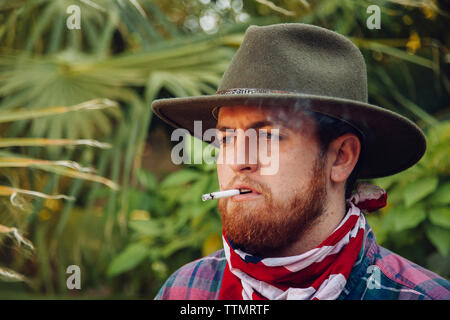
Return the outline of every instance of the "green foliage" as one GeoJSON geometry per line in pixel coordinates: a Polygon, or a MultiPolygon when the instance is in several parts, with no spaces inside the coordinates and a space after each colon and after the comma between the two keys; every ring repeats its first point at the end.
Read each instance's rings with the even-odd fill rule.
{"type": "MultiPolygon", "coordinates": [[[[133,205],[137,180],[148,179],[135,174],[139,170],[152,117],[149,105],[159,94],[182,96],[214,93],[233,51],[224,44],[221,35],[190,36],[181,32],[152,1],[84,1],[77,3],[82,14],[80,31],[66,28],[67,8],[74,1],[3,1],[0,5],[0,42],[0,109],[14,112],[19,118],[13,123],[1,128],[2,134],[10,139],[3,141],[8,162],[4,161],[3,166],[15,164],[10,158],[16,155],[17,147],[31,146],[20,150],[23,160],[52,174],[8,172],[14,179],[44,194],[63,193],[77,201],[65,202],[49,198],[29,203],[30,212],[23,216],[29,236],[36,245],[36,255],[22,259],[9,259],[10,251],[4,256],[34,282],[34,286],[25,288],[36,292],[67,294],[64,271],[66,266],[75,263],[87,272],[82,286],[92,286],[94,291],[105,286],[109,289],[116,284],[105,276],[117,274],[115,267],[108,271],[108,266],[127,238],[129,205],[133,205]],[[82,110],[69,114],[61,113],[44,118],[35,116],[49,106],[65,106],[77,104],[94,98],[109,99],[119,102],[118,108],[82,110]],[[111,147],[104,150],[89,148],[75,150],[73,146],[88,139],[95,144],[95,138],[104,141],[111,147]],[[60,159],[72,159],[77,162],[65,162],[65,166],[79,163],[80,171],[88,164],[97,168],[97,172],[76,172],[75,168],[57,167],[54,162],[60,159]],[[120,189],[113,191],[100,187],[103,182],[110,182],[110,186],[120,185],[120,189]],[[100,183],[84,184],[82,180],[92,180],[100,183]],[[62,140],[68,148],[60,148],[62,140]],[[75,178],[71,183],[65,176],[75,178]],[[17,141],[17,136],[27,139],[17,141]],[[49,161],[37,163],[36,159],[49,161]],[[43,145],[47,148],[35,148],[43,145]]],[[[9,226],[11,221],[2,212],[0,221],[9,226]]],[[[155,198],[163,209],[163,198],[155,198]]]]}
{"type": "MultiPolygon", "coordinates": [[[[4,236],[8,236],[14,239],[18,245],[18,251],[29,255],[28,249],[34,253],[34,247],[32,243],[21,235],[28,231],[25,216],[32,207],[30,196],[53,200],[76,200],[72,197],[59,194],[47,194],[34,190],[23,189],[20,180],[13,178],[19,174],[15,173],[16,168],[28,168],[32,170],[56,171],[65,176],[86,180],[100,182],[112,188],[118,189],[113,182],[105,178],[89,173],[93,170],[84,168],[74,161],[61,160],[57,161],[51,161],[40,159],[31,159],[19,154],[0,152],[0,165],[3,169],[0,173],[0,179],[5,180],[4,185],[0,185],[0,203],[4,206],[0,218],[0,244],[3,244],[4,236]]],[[[64,106],[45,108],[38,111],[0,111],[0,123],[10,122],[32,118],[50,117],[58,115],[86,109],[96,109],[117,106],[113,101],[89,101],[78,105],[68,107],[64,106]]],[[[93,140],[78,141],[62,139],[57,140],[17,138],[13,139],[0,138],[0,147],[3,143],[5,148],[15,146],[71,146],[81,144],[102,147],[107,146],[93,140]]],[[[23,281],[31,286],[35,286],[26,276],[0,265],[0,280],[13,282],[23,281]]]]}
{"type": "Polygon", "coordinates": [[[135,243],[130,245],[119,255],[113,260],[107,272],[107,276],[114,276],[120,274],[133,268],[143,261],[148,255],[149,251],[147,247],[140,243],[135,243]]]}
{"type": "Polygon", "coordinates": [[[448,121],[427,129],[427,139],[428,145],[426,154],[417,165],[401,173],[389,177],[373,180],[374,183],[386,189],[388,194],[388,206],[379,213],[367,216],[373,228],[379,243],[400,254],[414,261],[448,277],[450,273],[449,269],[442,272],[432,260],[435,255],[440,255],[441,259],[450,260],[450,192],[450,125],[448,121]]]}
{"type": "MultiPolygon", "coordinates": [[[[139,264],[150,265],[153,276],[157,279],[160,285],[170,274],[182,264],[221,248],[221,242],[215,240],[220,239],[221,229],[220,217],[217,208],[217,201],[201,202],[201,195],[212,190],[218,190],[218,184],[216,175],[214,171],[204,166],[191,166],[172,173],[159,183],[150,171],[144,170],[138,171],[138,176],[141,183],[140,189],[134,189],[130,191],[129,218],[129,227],[132,231],[129,240],[129,245],[114,258],[108,269],[108,275],[112,277],[136,268],[139,264]]],[[[157,290],[158,286],[151,289],[157,290]]],[[[156,295],[156,290],[151,293],[156,295]]],[[[146,282],[141,285],[146,286],[146,282]]]]}
{"type": "Polygon", "coordinates": [[[431,177],[429,178],[425,178],[422,180],[416,181],[406,186],[404,192],[404,202],[407,209],[412,205],[424,198],[433,192],[437,187],[439,181],[437,177],[431,177]]]}

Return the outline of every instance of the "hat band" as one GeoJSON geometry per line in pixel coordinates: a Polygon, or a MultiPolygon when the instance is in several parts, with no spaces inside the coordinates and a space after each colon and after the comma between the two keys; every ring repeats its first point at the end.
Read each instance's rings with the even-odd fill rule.
{"type": "Polygon", "coordinates": [[[276,90],[257,88],[235,88],[233,89],[221,90],[216,92],[216,94],[220,95],[241,94],[255,94],[264,93],[283,94],[292,94],[297,92],[290,91],[276,90]]]}
{"type": "MultiPolygon", "coordinates": [[[[294,94],[297,92],[291,91],[276,90],[257,88],[232,88],[234,89],[229,89],[217,91],[216,94],[219,95],[229,95],[250,94],[261,94],[261,93],[265,94],[269,93],[274,94],[294,94]]],[[[218,120],[218,110],[221,106],[216,106],[218,107],[213,108],[212,113],[213,117],[217,120],[218,120]]]]}

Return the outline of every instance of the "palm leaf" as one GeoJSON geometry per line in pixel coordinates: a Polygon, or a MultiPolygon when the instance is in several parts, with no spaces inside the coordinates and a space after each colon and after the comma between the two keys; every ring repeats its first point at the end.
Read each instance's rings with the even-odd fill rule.
{"type": "Polygon", "coordinates": [[[0,224],[0,234],[8,234],[12,235],[14,239],[18,242],[19,245],[23,245],[29,249],[33,250],[35,248],[34,247],[30,241],[26,239],[22,236],[17,228],[13,227],[8,227],[0,224]]]}
{"type": "Polygon", "coordinates": [[[28,281],[25,276],[10,269],[6,268],[0,267],[0,280],[7,282],[26,282],[28,281]]]}
{"type": "Polygon", "coordinates": [[[0,138],[0,148],[10,147],[17,146],[64,146],[78,146],[82,145],[96,147],[104,149],[112,147],[109,143],[103,143],[95,140],[83,139],[76,140],[64,139],[56,139],[34,138],[0,138]]]}
{"type": "Polygon", "coordinates": [[[64,160],[56,161],[27,158],[14,158],[0,157],[0,167],[20,168],[18,167],[27,168],[37,168],[49,172],[53,172],[68,177],[87,180],[103,184],[115,190],[118,190],[118,185],[112,181],[106,178],[93,174],[94,168],[84,167],[73,161],[64,160]]]}
{"type": "Polygon", "coordinates": [[[354,43],[361,48],[380,52],[408,62],[416,64],[420,66],[432,69],[436,68],[436,63],[432,60],[416,55],[412,55],[403,50],[398,49],[389,45],[383,43],[379,41],[371,40],[367,40],[359,38],[350,38],[354,43]]]}
{"type": "Polygon", "coordinates": [[[59,115],[71,112],[74,112],[84,110],[96,110],[113,107],[117,107],[117,103],[113,101],[106,99],[96,99],[89,101],[85,102],[72,106],[67,107],[65,106],[52,107],[36,110],[13,111],[9,112],[0,112],[0,123],[39,118],[42,117],[59,115]]]}

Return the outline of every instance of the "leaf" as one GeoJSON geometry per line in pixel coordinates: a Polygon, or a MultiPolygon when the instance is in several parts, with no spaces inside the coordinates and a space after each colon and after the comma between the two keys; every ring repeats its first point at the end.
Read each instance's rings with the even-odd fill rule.
{"type": "Polygon", "coordinates": [[[180,186],[192,181],[198,178],[202,175],[201,173],[195,170],[189,169],[182,169],[180,170],[175,172],[171,174],[163,180],[161,184],[161,188],[167,188],[171,187],[180,186]]]}
{"type": "Polygon", "coordinates": [[[430,202],[433,204],[450,204],[450,182],[448,182],[443,185],[438,187],[437,189],[430,198],[430,202]]]}
{"type": "Polygon", "coordinates": [[[4,161],[4,159],[0,159],[0,167],[4,166],[15,167],[35,167],[45,171],[57,173],[68,177],[82,179],[91,181],[101,183],[105,185],[114,190],[118,190],[119,186],[115,182],[103,177],[93,174],[86,172],[80,171],[77,169],[81,167],[76,166],[72,168],[65,168],[69,165],[77,164],[72,161],[51,161],[35,159],[23,158],[18,158],[17,160],[13,159],[9,161],[4,161]]]}
{"type": "Polygon", "coordinates": [[[26,282],[27,280],[24,276],[10,269],[0,267],[0,280],[7,282],[18,282],[22,281],[26,282]]]}
{"type": "Polygon", "coordinates": [[[431,222],[436,225],[447,228],[450,228],[450,208],[446,207],[441,207],[443,208],[434,208],[429,211],[429,217],[431,222]]]}
{"type": "Polygon", "coordinates": [[[7,227],[3,225],[0,224],[0,233],[11,234],[15,239],[19,245],[25,245],[25,247],[29,249],[34,250],[33,244],[28,240],[23,237],[17,228],[11,227],[7,227]]]}
{"type": "Polygon", "coordinates": [[[156,190],[158,183],[158,181],[154,174],[150,171],[141,169],[137,173],[137,178],[140,184],[150,191],[152,191],[156,190]]]}
{"type": "Polygon", "coordinates": [[[0,113],[0,123],[21,120],[52,116],[58,115],[70,112],[77,112],[83,110],[95,110],[113,107],[117,107],[119,105],[117,103],[108,99],[96,99],[88,101],[75,105],[67,107],[68,106],[63,106],[51,107],[43,109],[38,110],[12,111],[4,112],[0,113]]]}
{"type": "Polygon", "coordinates": [[[387,205],[390,205],[403,203],[403,199],[404,197],[403,195],[404,191],[404,187],[401,185],[397,183],[395,183],[393,187],[389,188],[391,189],[387,191],[388,198],[387,199],[387,205]]]}
{"type": "Polygon", "coordinates": [[[437,249],[440,254],[445,257],[448,253],[450,248],[450,230],[446,228],[444,228],[431,224],[427,224],[426,227],[426,233],[428,238],[431,242],[437,249]]]}
{"type": "Polygon", "coordinates": [[[148,255],[148,248],[140,243],[135,243],[130,245],[123,251],[119,255],[115,257],[111,264],[109,266],[106,274],[110,277],[116,276],[131,269],[132,269],[142,262],[148,255]]]}
{"type": "Polygon", "coordinates": [[[429,68],[433,68],[434,64],[432,60],[415,55],[411,55],[405,51],[395,48],[391,46],[385,45],[382,43],[370,40],[359,38],[350,38],[354,43],[361,48],[367,48],[371,50],[375,50],[392,56],[402,60],[417,64],[418,65],[429,68]]]}
{"type": "Polygon", "coordinates": [[[271,1],[265,0],[256,0],[256,2],[257,2],[268,7],[272,10],[276,12],[280,13],[287,16],[295,16],[295,12],[287,10],[283,8],[278,6],[271,1]]]}
{"type": "Polygon", "coordinates": [[[398,177],[395,175],[394,175],[386,177],[373,179],[373,184],[374,184],[386,190],[393,184],[398,181],[398,177]]]}
{"type": "Polygon", "coordinates": [[[43,198],[50,199],[64,199],[73,201],[76,198],[71,197],[61,194],[51,195],[31,190],[28,190],[16,188],[13,187],[0,185],[0,196],[15,196],[15,194],[25,194],[43,198]]]}
{"type": "Polygon", "coordinates": [[[173,254],[175,252],[181,249],[191,247],[198,247],[201,242],[200,242],[205,235],[203,233],[196,231],[198,232],[192,233],[186,237],[173,237],[173,240],[168,243],[162,250],[162,255],[166,258],[173,254]]]}
{"type": "Polygon", "coordinates": [[[16,146],[72,146],[83,145],[101,148],[105,149],[107,148],[111,148],[111,145],[107,143],[102,143],[98,141],[94,140],[84,139],[75,140],[65,139],[57,139],[35,138],[0,138],[0,148],[16,146]]]}
{"type": "Polygon", "coordinates": [[[416,181],[412,183],[405,187],[404,191],[404,195],[405,207],[409,207],[413,204],[424,198],[435,190],[437,186],[439,181],[437,177],[431,177],[416,181]]]}
{"type": "Polygon", "coordinates": [[[150,236],[155,237],[159,236],[163,233],[166,233],[160,223],[158,223],[155,221],[150,220],[148,221],[130,221],[129,223],[129,227],[133,230],[137,232],[142,235],[150,236]]]}
{"type": "Polygon", "coordinates": [[[396,231],[400,231],[416,227],[419,224],[426,218],[426,212],[423,206],[417,206],[409,208],[406,208],[402,206],[398,206],[391,209],[388,213],[388,215],[391,215],[393,219],[394,229],[396,231]]]}
{"type": "Polygon", "coordinates": [[[181,203],[192,202],[201,202],[201,197],[203,193],[209,192],[206,189],[210,181],[210,179],[208,175],[203,175],[196,181],[192,183],[192,184],[180,198],[181,203]]]}

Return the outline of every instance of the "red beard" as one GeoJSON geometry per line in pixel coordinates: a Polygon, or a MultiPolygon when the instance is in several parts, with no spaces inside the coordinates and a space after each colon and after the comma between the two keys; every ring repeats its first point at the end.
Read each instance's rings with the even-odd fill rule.
{"type": "Polygon", "coordinates": [[[275,254],[297,241],[322,213],[326,202],[326,181],[324,171],[325,158],[319,158],[314,165],[312,178],[308,188],[303,192],[293,195],[290,201],[278,202],[273,199],[270,189],[266,186],[252,181],[246,177],[240,181],[254,188],[264,196],[264,208],[255,208],[251,202],[230,202],[230,198],[219,199],[218,205],[222,218],[222,224],[233,245],[250,254],[263,257],[275,254]]]}

